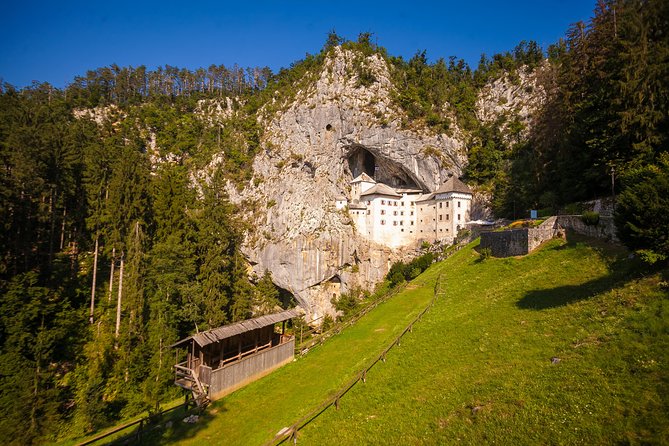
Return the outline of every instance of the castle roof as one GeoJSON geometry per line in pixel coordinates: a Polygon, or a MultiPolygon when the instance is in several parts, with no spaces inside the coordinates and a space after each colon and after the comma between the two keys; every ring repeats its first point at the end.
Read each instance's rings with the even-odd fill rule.
{"type": "Polygon", "coordinates": [[[419,202],[423,201],[427,201],[433,198],[435,194],[433,193],[425,193],[427,194],[423,194],[417,197],[414,201],[419,202]]]}
{"type": "Polygon", "coordinates": [[[448,180],[435,192],[436,194],[440,193],[457,192],[461,193],[472,194],[472,192],[470,188],[460,180],[454,176],[448,180]]]}
{"type": "Polygon", "coordinates": [[[370,177],[367,173],[364,172],[358,176],[351,181],[351,185],[352,183],[363,182],[367,182],[376,183],[376,181],[370,177]]]}
{"type": "Polygon", "coordinates": [[[349,209],[353,209],[362,210],[367,209],[367,207],[364,203],[354,202],[355,203],[351,203],[348,205],[349,209]]]}
{"type": "Polygon", "coordinates": [[[377,184],[361,194],[361,196],[374,195],[381,195],[394,197],[401,198],[401,195],[397,193],[394,189],[382,183],[377,183],[377,184]]]}

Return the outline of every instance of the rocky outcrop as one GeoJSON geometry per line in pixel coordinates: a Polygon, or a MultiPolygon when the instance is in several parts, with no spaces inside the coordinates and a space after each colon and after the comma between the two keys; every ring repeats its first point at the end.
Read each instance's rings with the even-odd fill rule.
{"type": "Polygon", "coordinates": [[[510,142],[516,142],[527,137],[532,126],[534,118],[546,100],[545,78],[550,74],[550,63],[546,63],[532,70],[521,68],[512,73],[508,73],[484,86],[479,93],[476,102],[476,116],[482,123],[498,123],[503,134],[510,142]]]}
{"type": "Polygon", "coordinates": [[[391,97],[393,90],[388,65],[379,55],[366,56],[336,47],[316,80],[298,92],[293,100],[278,111],[260,119],[264,130],[263,149],[254,160],[254,178],[242,192],[230,187],[231,198],[246,209],[248,222],[252,222],[253,231],[246,236],[245,253],[258,273],[269,269],[276,284],[290,291],[314,318],[331,310],[330,300],[333,296],[357,286],[368,288],[383,278],[391,264],[410,253],[370,243],[357,234],[347,213],[335,209],[335,198],[342,195],[350,196],[349,181],[364,170],[381,181],[398,186],[405,185],[434,190],[452,174],[459,175],[467,159],[462,134],[456,127],[450,135],[433,133],[427,129],[401,129],[402,112],[394,105],[391,97]],[[360,66],[373,75],[374,82],[359,82],[360,66]]]}

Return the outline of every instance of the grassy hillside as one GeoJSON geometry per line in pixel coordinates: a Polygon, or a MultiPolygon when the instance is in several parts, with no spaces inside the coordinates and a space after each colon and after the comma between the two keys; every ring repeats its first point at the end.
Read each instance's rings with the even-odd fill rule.
{"type": "Polygon", "coordinates": [[[496,443],[501,444],[608,444],[668,443],[669,439],[669,387],[667,367],[669,356],[669,303],[666,282],[662,284],[660,274],[641,275],[634,261],[609,248],[555,241],[526,258],[492,259],[480,263],[476,252],[468,248],[438,267],[446,273],[445,295],[387,363],[371,371],[365,386],[358,386],[345,398],[339,411],[329,410],[301,432],[300,441],[304,444],[369,444],[382,437],[388,444],[496,443]]]}
{"type": "Polygon", "coordinates": [[[429,301],[437,275],[442,274],[443,292],[436,304],[394,350],[368,374],[367,383],[357,385],[342,399],[339,411],[330,408],[299,432],[299,444],[421,444],[478,443],[559,444],[664,443],[669,436],[668,378],[669,340],[669,304],[666,281],[660,273],[642,273],[638,264],[621,250],[576,241],[553,241],[534,254],[521,258],[480,260],[473,245],[429,269],[401,294],[377,308],[353,326],[299,360],[212,405],[205,418],[195,425],[178,424],[154,433],[150,441],[163,444],[262,444],[331,395],[386,346],[429,301]]]}

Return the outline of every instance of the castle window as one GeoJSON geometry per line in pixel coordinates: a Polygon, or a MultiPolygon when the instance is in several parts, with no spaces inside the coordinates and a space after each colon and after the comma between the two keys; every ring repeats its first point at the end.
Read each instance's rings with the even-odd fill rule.
{"type": "Polygon", "coordinates": [[[458,221],[461,220],[461,214],[458,214],[457,217],[458,221]]]}
{"type": "Polygon", "coordinates": [[[439,204],[439,208],[441,209],[443,204],[441,201],[439,204]]]}
{"type": "Polygon", "coordinates": [[[370,215],[371,211],[369,210],[367,210],[367,215],[370,215]]]}
{"type": "Polygon", "coordinates": [[[401,221],[399,222],[400,226],[403,226],[403,221],[401,221]]]}
{"type": "Polygon", "coordinates": [[[415,206],[415,202],[413,200],[411,203],[411,206],[415,206]]]}
{"type": "Polygon", "coordinates": [[[402,217],[404,215],[404,211],[401,211],[400,214],[402,217]]]}
{"type": "Polygon", "coordinates": [[[414,221],[412,221],[411,220],[410,225],[414,225],[414,221]]]}
{"type": "Polygon", "coordinates": [[[367,205],[371,205],[371,201],[368,200],[367,203],[367,205]]]}
{"type": "Polygon", "coordinates": [[[414,211],[411,211],[410,214],[412,217],[414,215],[414,211]]]}
{"type": "Polygon", "coordinates": [[[443,229],[438,230],[441,232],[443,232],[443,229]]]}
{"type": "Polygon", "coordinates": [[[381,215],[385,215],[386,210],[385,212],[385,210],[381,210],[381,215]]]}
{"type": "Polygon", "coordinates": [[[385,205],[385,200],[381,200],[381,204],[384,205],[385,205]]]}
{"type": "Polygon", "coordinates": [[[449,202],[446,202],[446,206],[448,209],[449,205],[449,202]]]}
{"type": "Polygon", "coordinates": [[[443,219],[443,215],[440,214],[439,217],[439,221],[442,221],[443,219]]]}
{"type": "Polygon", "coordinates": [[[397,216],[398,212],[396,211],[394,211],[393,214],[395,216],[397,216]]]}
{"type": "Polygon", "coordinates": [[[461,202],[459,201],[457,203],[459,209],[461,206],[461,202]]]}
{"type": "Polygon", "coordinates": [[[404,232],[404,229],[401,229],[401,232],[404,232]]]}
{"type": "Polygon", "coordinates": [[[385,225],[385,220],[381,220],[381,225],[385,225]]]}
{"type": "Polygon", "coordinates": [[[393,226],[397,226],[397,221],[393,221],[393,226]]]}

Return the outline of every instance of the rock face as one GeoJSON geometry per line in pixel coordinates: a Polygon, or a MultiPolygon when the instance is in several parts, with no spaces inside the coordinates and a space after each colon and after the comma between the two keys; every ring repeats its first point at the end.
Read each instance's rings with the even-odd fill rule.
{"type": "Polygon", "coordinates": [[[402,113],[391,101],[393,88],[385,61],[377,55],[366,57],[338,47],[326,61],[318,79],[297,93],[294,100],[280,111],[260,120],[264,130],[263,149],[254,160],[254,180],[242,191],[230,190],[231,198],[248,210],[247,218],[254,228],[245,241],[245,253],[258,273],[270,270],[276,284],[291,292],[312,317],[316,318],[331,310],[331,298],[357,286],[368,288],[382,279],[393,262],[408,255],[415,247],[401,251],[370,243],[357,234],[346,211],[334,208],[336,196],[350,196],[349,182],[363,171],[388,184],[414,186],[433,191],[452,174],[459,175],[466,161],[464,138],[457,128],[449,135],[432,133],[426,129],[400,129],[402,113]],[[362,65],[376,80],[366,87],[359,79],[355,69],[362,65]]]}
{"type": "Polygon", "coordinates": [[[478,95],[476,105],[476,114],[478,119],[484,123],[498,122],[504,135],[509,140],[526,138],[533,124],[533,119],[537,112],[545,102],[546,98],[545,77],[550,75],[550,66],[547,62],[534,70],[529,70],[521,68],[512,74],[507,74],[489,83],[481,89],[478,95]],[[515,128],[511,123],[516,122],[515,128]]]}

